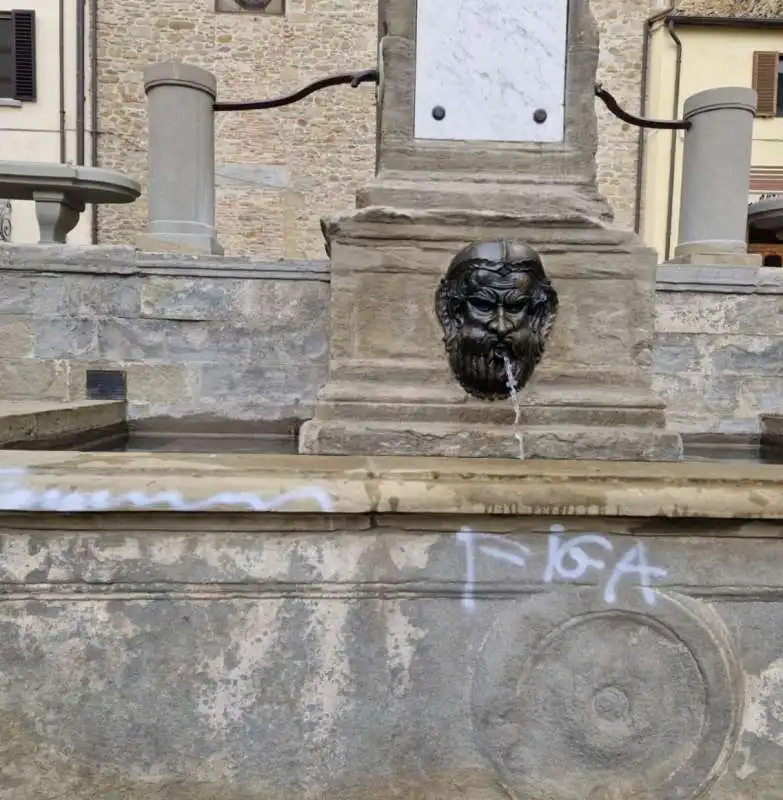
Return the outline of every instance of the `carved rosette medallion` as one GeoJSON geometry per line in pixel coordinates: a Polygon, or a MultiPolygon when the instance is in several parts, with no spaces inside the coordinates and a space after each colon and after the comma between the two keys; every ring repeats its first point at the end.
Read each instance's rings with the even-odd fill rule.
{"type": "Polygon", "coordinates": [[[10,242],[12,235],[12,208],[10,200],[5,199],[0,199],[0,241],[10,242]]]}
{"type": "Polygon", "coordinates": [[[534,800],[614,800],[618,798],[686,800],[697,796],[721,774],[737,739],[742,706],[742,678],[721,619],[705,605],[689,598],[658,593],[654,606],[629,593],[621,605],[608,607],[597,590],[583,590],[512,603],[498,615],[482,645],[470,685],[470,704],[476,745],[514,795],[534,800]]]}
{"type": "Polygon", "coordinates": [[[558,296],[546,274],[538,253],[524,243],[507,240],[475,242],[454,257],[436,291],[435,310],[444,334],[446,353],[453,374],[470,395],[487,400],[505,399],[511,395],[511,381],[517,391],[528,382],[542,357],[557,314],[558,296]]]}

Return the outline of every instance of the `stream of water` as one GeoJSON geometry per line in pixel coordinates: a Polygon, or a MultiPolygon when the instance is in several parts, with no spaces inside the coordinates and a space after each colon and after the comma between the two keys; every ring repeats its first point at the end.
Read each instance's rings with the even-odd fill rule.
{"type": "Polygon", "coordinates": [[[515,414],[514,425],[515,430],[514,435],[518,445],[518,457],[523,460],[525,459],[524,444],[523,434],[520,428],[521,407],[517,388],[517,384],[513,374],[512,367],[508,357],[504,355],[503,358],[507,385],[510,391],[511,399],[515,414]]]}

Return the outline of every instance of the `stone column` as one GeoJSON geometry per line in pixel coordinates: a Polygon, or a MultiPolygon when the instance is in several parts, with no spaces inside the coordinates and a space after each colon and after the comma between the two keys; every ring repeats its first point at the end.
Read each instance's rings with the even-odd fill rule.
{"type": "Polygon", "coordinates": [[[216,79],[212,74],[196,66],[174,62],[151,64],[144,72],[144,83],[149,107],[148,178],[149,221],[147,234],[139,237],[138,245],[145,250],[172,250],[197,253],[222,254],[223,250],[217,240],[215,225],[215,186],[214,103],[216,96],[216,79]]]}
{"type": "Polygon", "coordinates": [[[684,107],[684,118],[692,123],[684,138],[680,215],[679,243],[675,250],[674,262],[681,263],[718,264],[760,264],[760,257],[747,255],[746,238],[753,124],[757,103],[756,90],[743,87],[722,87],[704,91],[687,98],[684,107]]]}

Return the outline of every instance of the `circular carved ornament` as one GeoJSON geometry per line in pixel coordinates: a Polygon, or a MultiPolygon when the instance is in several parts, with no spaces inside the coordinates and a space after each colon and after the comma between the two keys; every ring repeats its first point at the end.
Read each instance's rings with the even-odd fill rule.
{"type": "Polygon", "coordinates": [[[685,800],[696,797],[720,775],[735,744],[742,710],[742,676],[731,648],[729,635],[719,617],[702,603],[683,596],[658,594],[654,606],[628,592],[622,604],[607,608],[599,591],[584,590],[547,595],[530,601],[515,602],[499,614],[482,644],[469,686],[473,731],[478,750],[493,764],[504,785],[528,800],[612,800],[629,797],[650,800],[685,800]]]}

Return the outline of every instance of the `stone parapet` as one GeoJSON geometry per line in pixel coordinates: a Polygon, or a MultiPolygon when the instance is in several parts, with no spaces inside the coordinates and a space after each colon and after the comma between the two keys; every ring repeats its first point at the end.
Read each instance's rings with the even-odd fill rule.
{"type": "Polygon", "coordinates": [[[753,435],[759,435],[759,414],[783,413],[783,269],[763,267],[722,267],[663,265],[657,271],[656,330],[652,367],[655,387],[667,402],[669,425],[684,432],[695,433],[708,432],[753,435]]]}
{"type": "Polygon", "coordinates": [[[312,795],[327,800],[398,800],[412,797],[481,800],[645,797],[732,800],[752,792],[776,798],[780,784],[779,704],[783,671],[783,597],[780,468],[693,464],[526,463],[493,460],[165,454],[2,452],[0,456],[0,543],[3,547],[0,662],[3,678],[1,777],[13,786],[14,800],[38,800],[67,792],[70,800],[117,796],[129,800],[284,800],[312,795]]]}
{"type": "Polygon", "coordinates": [[[327,324],[329,265],[322,262],[273,262],[243,258],[141,253],[129,247],[0,247],[0,399],[84,400],[87,370],[124,370],[127,378],[129,418],[210,414],[237,419],[308,418],[312,413],[313,397],[326,378],[327,324]]]}

